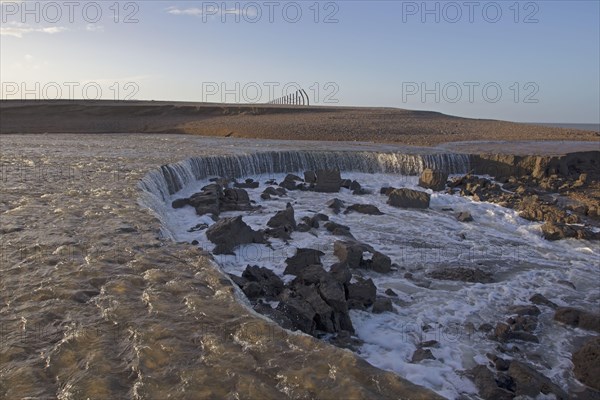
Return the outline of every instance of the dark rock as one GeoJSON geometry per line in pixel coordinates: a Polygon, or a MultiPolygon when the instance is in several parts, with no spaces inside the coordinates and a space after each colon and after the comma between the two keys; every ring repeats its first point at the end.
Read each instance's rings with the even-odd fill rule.
{"type": "Polygon", "coordinates": [[[544,296],[538,293],[535,293],[529,300],[533,303],[539,305],[544,305],[549,307],[555,309],[559,306],[558,305],[549,300],[544,296]]]}
{"type": "Polygon", "coordinates": [[[188,205],[189,205],[189,199],[187,198],[180,198],[182,199],[177,199],[172,202],[172,208],[177,209],[182,208],[188,205]]]}
{"type": "Polygon", "coordinates": [[[296,224],[294,210],[290,203],[287,203],[285,210],[279,211],[267,222],[267,226],[274,228],[283,227],[290,227],[292,230],[296,228],[296,224]]]}
{"type": "Polygon", "coordinates": [[[332,344],[338,347],[348,349],[353,351],[357,351],[359,347],[363,344],[363,341],[358,338],[351,336],[350,332],[342,331],[334,335],[329,341],[332,344]]]}
{"type": "Polygon", "coordinates": [[[82,303],[86,303],[92,298],[99,295],[100,291],[92,289],[93,290],[83,290],[77,291],[73,294],[72,299],[77,302],[82,303]]]}
{"type": "Polygon", "coordinates": [[[493,282],[492,275],[489,273],[477,268],[469,269],[471,268],[457,267],[449,267],[434,271],[428,274],[431,278],[442,280],[458,281],[474,283],[489,283],[493,282]]]}
{"type": "Polygon", "coordinates": [[[228,274],[229,276],[235,284],[241,288],[242,287],[248,282],[247,279],[244,278],[233,274],[228,274]]]}
{"type": "Polygon", "coordinates": [[[348,284],[352,278],[352,274],[347,264],[345,263],[336,263],[331,266],[330,271],[331,275],[339,282],[343,284],[348,284]]]}
{"type": "Polygon", "coordinates": [[[521,315],[537,316],[541,313],[538,307],[531,305],[527,305],[523,306],[513,306],[509,308],[509,311],[514,314],[521,315]]]}
{"type": "Polygon", "coordinates": [[[584,226],[578,226],[570,225],[566,223],[547,221],[541,226],[543,237],[547,240],[554,241],[568,238],[572,238],[590,240],[600,240],[600,232],[595,232],[584,226]]]}
{"type": "Polygon", "coordinates": [[[440,191],[445,189],[448,178],[448,174],[442,171],[434,170],[428,168],[423,171],[419,179],[418,185],[422,187],[436,191],[440,191]]]}
{"type": "Polygon", "coordinates": [[[354,192],[358,191],[359,193],[362,189],[360,183],[355,180],[353,181],[352,181],[348,188],[354,192]]]}
{"type": "Polygon", "coordinates": [[[389,195],[393,190],[397,190],[395,188],[391,187],[382,187],[380,190],[380,194],[384,195],[389,196],[389,195]]]}
{"type": "Polygon", "coordinates": [[[497,340],[501,342],[505,342],[513,340],[527,341],[528,342],[539,343],[539,339],[534,335],[528,332],[518,330],[514,330],[510,325],[503,323],[497,323],[494,333],[497,340]]]}
{"type": "Polygon", "coordinates": [[[307,301],[299,297],[293,297],[291,294],[287,293],[282,298],[276,309],[284,314],[291,323],[293,327],[293,329],[300,330],[308,334],[313,334],[316,326],[314,319],[316,314],[315,311],[307,301]]]}
{"type": "Polygon", "coordinates": [[[357,282],[348,284],[347,286],[348,292],[348,304],[349,308],[365,309],[373,304],[376,298],[376,287],[372,280],[373,279],[367,279],[357,278],[357,282]]]}
{"type": "Polygon", "coordinates": [[[251,180],[250,181],[250,182],[247,181],[243,183],[235,182],[233,186],[236,188],[249,189],[255,189],[259,187],[259,182],[255,182],[251,180]]]}
{"type": "Polygon", "coordinates": [[[297,275],[296,281],[300,282],[305,285],[317,284],[325,277],[327,273],[320,264],[314,264],[313,265],[309,265],[304,268],[300,269],[297,275]]]}
{"type": "Polygon", "coordinates": [[[430,341],[421,342],[418,346],[418,347],[423,348],[438,348],[439,346],[439,342],[435,340],[428,340],[430,341]]]}
{"type": "Polygon", "coordinates": [[[316,171],[316,178],[317,176],[316,184],[314,190],[318,192],[335,193],[339,192],[341,185],[341,178],[339,170],[320,170],[316,171]]]}
{"type": "Polygon", "coordinates": [[[457,220],[461,222],[472,222],[473,220],[473,219],[472,215],[468,212],[460,212],[457,216],[457,220]]]}
{"type": "Polygon", "coordinates": [[[204,230],[208,228],[209,226],[208,224],[204,223],[200,223],[187,230],[189,232],[195,232],[204,230]]]}
{"type": "Polygon", "coordinates": [[[572,359],[575,377],[584,384],[596,390],[600,390],[600,337],[594,337],[589,339],[573,354],[572,359]]]}
{"type": "Polygon", "coordinates": [[[417,348],[413,354],[411,361],[413,363],[418,363],[422,361],[427,359],[434,360],[436,359],[433,355],[430,349],[417,348]]]}
{"type": "Polygon", "coordinates": [[[279,185],[284,188],[288,190],[297,190],[299,185],[299,182],[302,182],[302,178],[296,175],[290,174],[289,173],[279,185]]]}
{"type": "Polygon", "coordinates": [[[305,182],[310,184],[318,182],[317,181],[317,176],[315,172],[316,171],[305,171],[304,174],[304,180],[305,182]]]}
{"type": "Polygon", "coordinates": [[[254,305],[254,310],[261,314],[266,316],[277,323],[285,329],[291,330],[295,329],[294,325],[286,315],[281,311],[277,309],[273,309],[270,305],[261,302],[254,305]]]}
{"type": "Polygon", "coordinates": [[[274,299],[283,291],[284,285],[282,280],[273,272],[267,268],[256,266],[252,266],[248,265],[244,272],[242,273],[242,277],[248,281],[258,283],[260,287],[261,295],[263,295],[269,299],[274,299]]]}
{"type": "Polygon", "coordinates": [[[387,204],[395,207],[406,208],[412,208],[425,209],[429,207],[430,199],[430,195],[425,192],[403,188],[401,189],[395,189],[390,192],[387,204]]]}
{"type": "Polygon", "coordinates": [[[343,188],[350,189],[352,182],[352,180],[348,179],[342,179],[340,185],[343,188]]]}
{"type": "Polygon", "coordinates": [[[372,312],[376,314],[379,314],[385,312],[394,312],[394,309],[391,300],[388,298],[377,298],[374,303],[373,305],[372,312]]]}
{"type": "Polygon", "coordinates": [[[262,290],[261,285],[257,282],[247,282],[242,288],[242,290],[246,296],[250,299],[255,299],[261,296],[262,294],[262,290]]]}
{"type": "Polygon", "coordinates": [[[488,323],[484,323],[479,326],[478,330],[482,332],[489,332],[494,329],[492,325],[488,323]]]}
{"type": "Polygon", "coordinates": [[[272,198],[270,194],[266,193],[262,193],[260,196],[262,200],[271,200],[272,198]]]}
{"type": "Polygon", "coordinates": [[[287,193],[285,189],[280,187],[278,188],[271,187],[267,187],[263,192],[263,194],[267,194],[271,196],[276,196],[278,197],[285,196],[287,193]]]}
{"type": "Polygon", "coordinates": [[[387,256],[379,252],[375,251],[371,259],[367,264],[367,268],[379,273],[390,273],[392,265],[390,257],[387,256]]]}
{"type": "Polygon", "coordinates": [[[535,398],[541,393],[548,395],[549,394],[554,394],[557,399],[568,399],[568,395],[548,378],[531,367],[519,361],[513,360],[508,370],[508,374],[513,380],[515,384],[515,394],[518,396],[529,396],[535,398]]]}
{"type": "Polygon", "coordinates": [[[485,365],[479,365],[468,371],[468,375],[472,378],[479,391],[479,396],[484,399],[512,400],[514,397],[514,393],[500,387],[499,387],[493,372],[488,369],[485,365]]]}
{"type": "Polygon", "coordinates": [[[227,188],[229,189],[225,189],[219,203],[220,204],[219,208],[221,212],[232,211],[248,211],[254,209],[251,205],[248,193],[243,189],[236,188],[232,189],[227,188]]]}
{"type": "Polygon", "coordinates": [[[350,228],[347,226],[331,221],[329,221],[324,225],[327,230],[328,231],[337,236],[346,236],[351,238],[353,237],[351,233],[350,232],[350,228]]]}
{"type": "Polygon", "coordinates": [[[398,294],[393,291],[393,290],[389,288],[385,290],[385,294],[389,295],[387,296],[398,297],[398,294]]]}
{"type": "Polygon", "coordinates": [[[308,302],[315,313],[314,319],[315,325],[315,329],[326,332],[331,333],[339,331],[341,327],[334,325],[334,311],[319,295],[315,286],[311,285],[312,286],[300,286],[296,288],[296,293],[307,302],[308,302]]]}
{"type": "Polygon", "coordinates": [[[343,201],[336,198],[335,198],[331,200],[330,200],[326,203],[327,207],[333,209],[333,211],[337,214],[339,213],[341,208],[344,207],[344,203],[343,201]]]}
{"type": "Polygon", "coordinates": [[[310,265],[321,265],[320,257],[325,254],[319,250],[302,248],[298,248],[295,255],[285,260],[287,265],[284,274],[296,275],[297,277],[301,272],[302,270],[310,265]]]}
{"type": "Polygon", "coordinates": [[[347,207],[343,214],[347,214],[353,211],[364,214],[371,215],[383,215],[383,214],[376,206],[368,204],[354,204],[348,207],[347,207]]]}
{"type": "Polygon", "coordinates": [[[554,317],[554,320],[578,328],[600,332],[600,315],[592,313],[587,311],[569,307],[557,307],[554,317]]]}
{"type": "Polygon", "coordinates": [[[220,220],[207,229],[206,234],[208,239],[217,246],[213,251],[214,254],[234,254],[234,249],[241,244],[258,243],[266,243],[263,232],[253,230],[243,221],[241,216],[226,218],[220,220]]]}

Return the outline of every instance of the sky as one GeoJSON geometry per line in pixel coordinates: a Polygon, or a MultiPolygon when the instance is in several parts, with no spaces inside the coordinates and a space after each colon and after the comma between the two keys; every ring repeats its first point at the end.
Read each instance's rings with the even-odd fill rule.
{"type": "Polygon", "coordinates": [[[1,98],[151,100],[263,103],[303,88],[312,105],[375,106],[436,111],[459,116],[529,122],[600,123],[600,1],[316,1],[96,1],[1,1],[0,6],[0,66],[1,98]]]}

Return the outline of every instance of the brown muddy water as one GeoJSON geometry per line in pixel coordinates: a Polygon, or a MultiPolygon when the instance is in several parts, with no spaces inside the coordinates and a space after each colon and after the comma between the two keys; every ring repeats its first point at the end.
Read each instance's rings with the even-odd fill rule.
{"type": "MultiPolygon", "coordinates": [[[[252,311],[209,255],[186,243],[176,243],[166,235],[158,215],[147,209],[149,204],[144,192],[153,181],[148,177],[162,165],[196,157],[252,154],[258,152],[330,149],[379,153],[395,152],[407,155],[398,158],[414,169],[424,166],[415,155],[424,154],[434,160],[445,160],[440,150],[360,143],[292,142],[205,138],[175,135],[0,135],[1,192],[0,207],[0,399],[290,399],[439,398],[435,393],[374,367],[350,351],[338,349],[307,335],[288,332],[252,311]]],[[[251,167],[239,158],[227,168],[243,172],[251,167]]],[[[351,163],[353,158],[337,156],[340,163],[351,163]]],[[[169,184],[173,190],[185,183],[174,181],[169,184]]],[[[375,156],[375,162],[385,163],[387,159],[375,156]]],[[[370,172],[368,162],[359,168],[370,172]]],[[[276,167],[284,170],[284,160],[276,167]]],[[[247,174],[257,176],[255,169],[247,174]]]]}

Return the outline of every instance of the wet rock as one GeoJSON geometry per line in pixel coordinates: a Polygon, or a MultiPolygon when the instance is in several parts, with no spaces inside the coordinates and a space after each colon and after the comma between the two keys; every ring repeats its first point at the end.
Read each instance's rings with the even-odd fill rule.
{"type": "Polygon", "coordinates": [[[287,193],[285,189],[281,187],[277,188],[270,186],[271,187],[267,187],[263,192],[263,194],[268,194],[266,195],[272,196],[281,197],[286,195],[287,193]]]}
{"type": "Polygon", "coordinates": [[[292,325],[294,330],[299,330],[308,334],[313,334],[316,326],[314,319],[316,314],[315,311],[307,301],[299,297],[294,297],[291,293],[285,292],[285,294],[281,299],[276,309],[285,315],[292,325]]]}
{"type": "Polygon", "coordinates": [[[311,285],[312,286],[301,286],[296,288],[296,293],[302,297],[311,307],[315,313],[314,317],[315,329],[326,332],[331,333],[339,331],[341,327],[334,325],[334,310],[321,298],[316,289],[316,287],[311,285]]]}
{"type": "Polygon", "coordinates": [[[581,226],[567,225],[569,224],[564,223],[548,221],[541,226],[543,237],[547,240],[554,241],[568,238],[572,238],[590,240],[600,240],[600,233],[594,232],[588,228],[581,226]]]}
{"type": "Polygon", "coordinates": [[[557,307],[554,317],[554,320],[564,324],[583,329],[598,332],[600,332],[600,315],[592,313],[587,311],[569,307],[557,307]]]}
{"type": "Polygon", "coordinates": [[[344,207],[344,203],[343,201],[336,198],[329,200],[326,204],[328,208],[330,208],[337,214],[339,213],[342,207],[344,207]]]}
{"type": "Polygon", "coordinates": [[[474,283],[493,283],[492,274],[489,273],[477,268],[452,267],[448,267],[434,271],[428,274],[431,278],[441,280],[460,281],[474,283]]]}
{"type": "Polygon", "coordinates": [[[401,189],[394,189],[389,193],[389,197],[387,203],[392,206],[402,208],[410,208],[425,209],[429,207],[430,199],[430,195],[425,192],[403,188],[401,189]]]}
{"type": "Polygon", "coordinates": [[[259,182],[256,182],[251,179],[246,179],[246,181],[242,183],[238,182],[235,182],[233,186],[235,187],[233,188],[250,189],[255,189],[259,187],[259,182]]]}
{"type": "Polygon", "coordinates": [[[509,400],[513,399],[515,395],[512,392],[500,387],[493,372],[483,365],[479,365],[466,372],[472,379],[479,391],[479,396],[484,399],[505,400],[509,400]]]}
{"type": "Polygon", "coordinates": [[[278,185],[288,190],[298,190],[301,185],[302,180],[303,179],[298,176],[293,174],[288,174],[284,179],[284,180],[278,185]]]}
{"type": "Polygon", "coordinates": [[[233,274],[228,274],[231,279],[235,284],[241,288],[242,287],[248,282],[247,279],[244,278],[233,274]]]}
{"type": "Polygon", "coordinates": [[[435,191],[440,191],[445,189],[448,178],[448,174],[442,171],[437,170],[433,170],[428,168],[423,171],[419,179],[418,185],[424,188],[431,189],[435,191]]]}
{"type": "Polygon", "coordinates": [[[271,305],[265,303],[259,302],[253,307],[255,311],[270,318],[272,320],[279,324],[279,325],[285,329],[291,330],[295,329],[294,325],[288,317],[280,310],[271,308],[271,305]]]}
{"type": "Polygon", "coordinates": [[[507,371],[510,365],[510,361],[497,356],[489,353],[485,355],[490,359],[497,371],[507,371]]]}
{"type": "Polygon", "coordinates": [[[267,268],[256,266],[252,266],[248,265],[242,274],[242,278],[243,278],[250,282],[255,282],[259,284],[260,290],[260,295],[264,296],[268,299],[274,299],[283,291],[284,285],[282,280],[273,272],[267,268]]]}
{"type": "Polygon", "coordinates": [[[338,347],[348,349],[353,351],[357,351],[359,347],[363,345],[363,341],[358,338],[351,335],[350,332],[342,331],[332,336],[333,337],[328,341],[332,344],[338,347]]]}
{"type": "Polygon", "coordinates": [[[574,367],[574,374],[577,379],[584,384],[596,390],[600,391],[600,364],[600,337],[594,337],[587,340],[572,356],[572,360],[574,367]]]}
{"type": "Polygon", "coordinates": [[[413,354],[411,361],[411,363],[419,363],[424,360],[431,359],[429,360],[434,360],[436,359],[433,355],[430,349],[417,348],[413,354]]]}
{"type": "Polygon", "coordinates": [[[285,210],[279,211],[267,222],[267,226],[271,228],[266,231],[267,235],[283,239],[289,240],[291,237],[291,233],[295,230],[297,226],[296,224],[294,210],[290,203],[287,203],[285,210]]]}
{"type": "Polygon", "coordinates": [[[309,184],[316,183],[317,179],[317,176],[315,171],[305,171],[304,174],[304,181],[309,184]]]}
{"type": "Polygon", "coordinates": [[[209,226],[208,224],[204,223],[200,223],[187,230],[187,232],[195,232],[204,230],[208,228],[209,226]]]}
{"type": "Polygon", "coordinates": [[[187,198],[180,198],[182,199],[177,199],[172,202],[172,208],[177,209],[182,208],[188,205],[189,205],[189,199],[187,198]]]}
{"type": "Polygon", "coordinates": [[[245,295],[250,299],[256,299],[262,295],[261,285],[259,283],[255,282],[248,282],[241,288],[245,295]]]}
{"type": "Polygon", "coordinates": [[[216,245],[213,254],[234,254],[234,249],[241,244],[260,243],[266,243],[263,232],[253,230],[243,221],[241,216],[226,218],[220,220],[207,229],[206,234],[209,240],[216,245]]]}
{"type": "Polygon", "coordinates": [[[389,296],[396,297],[398,297],[398,294],[393,291],[393,290],[389,288],[385,290],[385,294],[389,296]]]}
{"type": "Polygon", "coordinates": [[[348,266],[346,263],[336,263],[331,266],[330,271],[331,274],[334,279],[343,284],[347,284],[351,281],[352,275],[348,266]]]}
{"type": "Polygon", "coordinates": [[[377,298],[374,303],[373,305],[372,312],[376,314],[379,314],[385,312],[394,312],[394,309],[391,300],[388,298],[377,298]]]}
{"type": "Polygon", "coordinates": [[[324,253],[318,250],[307,248],[298,248],[295,255],[285,260],[287,265],[284,274],[294,275],[298,276],[302,270],[310,265],[321,265],[321,261],[320,257],[324,255],[324,253]]]}
{"type": "Polygon", "coordinates": [[[326,229],[334,235],[339,236],[344,236],[352,238],[353,237],[351,233],[350,232],[350,228],[347,226],[331,221],[328,222],[324,224],[324,225],[326,229]]]}
{"type": "Polygon", "coordinates": [[[428,341],[427,341],[419,343],[418,347],[423,348],[438,348],[439,346],[439,342],[435,340],[430,340],[428,341]]]}
{"type": "Polygon", "coordinates": [[[382,187],[380,190],[380,194],[384,195],[389,196],[390,193],[394,190],[396,190],[396,188],[392,187],[382,187]]]}
{"type": "Polygon", "coordinates": [[[504,323],[497,323],[494,333],[496,340],[503,342],[514,340],[526,341],[528,342],[539,343],[539,339],[534,335],[528,332],[519,330],[515,330],[511,325],[504,323]]]}
{"type": "Polygon", "coordinates": [[[383,215],[383,214],[376,206],[368,204],[354,204],[348,207],[347,207],[343,214],[347,214],[353,211],[356,212],[369,215],[383,215]]]}
{"type": "Polygon", "coordinates": [[[219,202],[219,208],[220,212],[233,211],[249,211],[253,209],[251,205],[248,193],[243,189],[236,188],[234,189],[228,189],[230,188],[224,190],[219,202]]]}
{"type": "Polygon", "coordinates": [[[568,395],[559,387],[553,383],[549,378],[540,373],[530,366],[513,359],[508,370],[508,375],[513,379],[515,386],[515,394],[518,396],[529,396],[534,398],[541,393],[546,395],[553,394],[555,395],[557,399],[568,399],[568,395]]]}
{"type": "Polygon", "coordinates": [[[347,286],[348,292],[348,307],[365,310],[375,302],[376,298],[376,287],[372,280],[373,279],[367,279],[357,278],[357,282],[348,284],[347,286]]]}
{"type": "Polygon", "coordinates": [[[472,222],[473,220],[473,219],[472,215],[468,212],[459,212],[461,213],[457,214],[457,220],[461,222],[472,222]]]}
{"type": "Polygon", "coordinates": [[[538,307],[531,305],[520,305],[518,306],[513,306],[509,308],[509,311],[514,314],[520,315],[521,316],[526,315],[533,316],[537,316],[541,313],[538,307]]]}
{"type": "Polygon", "coordinates": [[[317,170],[316,173],[316,184],[314,189],[316,192],[335,193],[339,192],[341,185],[341,178],[339,170],[317,170]]]}
{"type": "Polygon", "coordinates": [[[321,265],[317,264],[312,264],[298,270],[297,278],[294,280],[305,285],[317,284],[327,275],[327,273],[321,265]]]}
{"type": "Polygon", "coordinates": [[[549,300],[544,296],[538,293],[535,293],[529,300],[533,303],[539,305],[544,305],[549,307],[555,309],[559,306],[558,305],[549,300]]]}
{"type": "Polygon", "coordinates": [[[387,256],[379,252],[375,251],[371,259],[366,264],[367,268],[379,273],[390,273],[392,265],[390,257],[387,256]]]}
{"type": "Polygon", "coordinates": [[[489,332],[493,330],[494,328],[491,324],[487,323],[483,323],[485,324],[481,324],[478,329],[481,332],[489,332]]]}
{"type": "Polygon", "coordinates": [[[334,244],[334,255],[337,256],[341,263],[345,263],[351,268],[359,268],[363,260],[363,253],[368,251],[370,252],[374,252],[374,249],[370,246],[356,241],[348,240],[346,241],[336,241],[334,244]]]}

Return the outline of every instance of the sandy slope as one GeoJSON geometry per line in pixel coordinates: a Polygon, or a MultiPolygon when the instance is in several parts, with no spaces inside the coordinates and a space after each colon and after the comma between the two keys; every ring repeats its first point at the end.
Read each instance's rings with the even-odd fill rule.
{"type": "Polygon", "coordinates": [[[103,101],[0,101],[0,133],[182,133],[211,136],[302,140],[334,140],[388,142],[418,145],[433,145],[445,142],[476,140],[561,140],[600,141],[600,136],[595,132],[521,124],[501,121],[460,118],[433,112],[404,110],[392,108],[313,107],[260,105],[256,106],[246,105],[136,101],[121,102],[103,101]]]}

